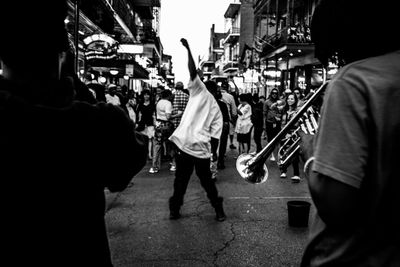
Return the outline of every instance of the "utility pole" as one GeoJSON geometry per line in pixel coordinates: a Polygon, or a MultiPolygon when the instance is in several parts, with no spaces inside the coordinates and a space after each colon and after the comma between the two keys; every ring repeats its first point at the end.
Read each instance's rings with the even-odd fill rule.
{"type": "Polygon", "coordinates": [[[79,68],[79,23],[80,1],[81,0],[75,0],[75,23],[74,36],[75,54],[75,74],[77,74],[78,76],[79,68]]]}

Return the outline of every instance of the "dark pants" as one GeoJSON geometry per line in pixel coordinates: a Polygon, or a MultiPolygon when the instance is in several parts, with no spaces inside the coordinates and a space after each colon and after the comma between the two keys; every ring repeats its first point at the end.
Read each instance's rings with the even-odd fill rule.
{"type": "Polygon", "coordinates": [[[224,123],[223,126],[221,135],[220,140],[218,155],[218,163],[216,163],[220,166],[224,166],[224,159],[226,152],[227,144],[229,133],[229,121],[228,123],[224,123]]]}
{"type": "MultiPolygon", "coordinates": [[[[297,154],[293,156],[293,158],[291,162],[291,164],[293,168],[293,174],[294,176],[298,176],[300,175],[299,166],[299,157],[298,152],[297,154]]],[[[287,171],[288,166],[286,167],[282,167],[281,170],[282,173],[286,173],[287,171]]]]}
{"type": "Polygon", "coordinates": [[[170,210],[178,211],[183,204],[184,196],[186,192],[188,184],[194,168],[195,168],[197,176],[199,177],[202,186],[205,190],[212,206],[215,208],[220,204],[222,204],[222,198],[218,197],[218,192],[215,184],[211,177],[210,164],[210,158],[205,159],[197,158],[187,154],[182,151],[178,149],[176,155],[176,170],[174,184],[174,192],[172,196],[169,201],[170,210]]]}
{"type": "Polygon", "coordinates": [[[271,142],[275,136],[279,133],[281,129],[280,124],[275,124],[271,122],[266,122],[266,130],[268,141],[269,142],[271,142]]]}
{"type": "Polygon", "coordinates": [[[261,138],[263,130],[263,125],[255,125],[254,128],[254,136],[253,134],[254,141],[256,145],[256,151],[257,153],[261,151],[262,149],[261,138]]]}

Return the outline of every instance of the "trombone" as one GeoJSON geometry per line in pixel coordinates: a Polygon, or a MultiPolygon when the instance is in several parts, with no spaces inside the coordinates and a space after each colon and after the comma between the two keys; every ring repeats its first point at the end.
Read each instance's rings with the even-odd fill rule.
{"type": "Polygon", "coordinates": [[[312,106],[318,98],[318,97],[322,95],[326,88],[327,82],[319,87],[301,107],[293,117],[275,137],[257,154],[241,154],[237,159],[236,164],[236,168],[240,176],[249,183],[257,184],[264,183],[268,178],[268,169],[265,164],[266,161],[280,141],[289,133],[298,122],[300,124],[289,136],[279,150],[278,155],[279,155],[278,166],[283,167],[289,164],[300,148],[300,137],[297,133],[301,130],[307,133],[314,134],[318,128],[317,120],[320,114],[314,110],[312,106]]]}

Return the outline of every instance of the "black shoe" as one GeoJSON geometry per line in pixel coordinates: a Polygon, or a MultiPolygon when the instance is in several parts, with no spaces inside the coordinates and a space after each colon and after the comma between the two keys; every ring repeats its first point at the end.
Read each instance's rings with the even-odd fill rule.
{"type": "Polygon", "coordinates": [[[215,221],[216,220],[220,222],[224,221],[226,218],[226,216],[224,212],[223,205],[223,198],[221,197],[219,197],[217,203],[216,203],[213,205],[216,213],[215,221]]]}
{"type": "Polygon", "coordinates": [[[229,147],[231,148],[229,149],[236,149],[236,145],[235,147],[232,143],[229,147]]]}
{"type": "Polygon", "coordinates": [[[217,169],[225,169],[225,165],[223,164],[217,164],[217,169]]]}
{"type": "Polygon", "coordinates": [[[169,219],[172,220],[176,220],[180,218],[181,216],[180,212],[178,211],[170,211],[170,215],[169,219]]]}
{"type": "Polygon", "coordinates": [[[217,222],[222,222],[226,220],[226,216],[223,210],[217,211],[216,209],[216,215],[215,220],[219,221],[217,222]]]}

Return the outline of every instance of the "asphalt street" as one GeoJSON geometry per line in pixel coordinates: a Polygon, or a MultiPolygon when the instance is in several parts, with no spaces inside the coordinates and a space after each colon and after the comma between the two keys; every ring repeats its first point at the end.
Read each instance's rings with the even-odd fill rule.
{"type": "MultiPolygon", "coordinates": [[[[227,220],[223,222],[214,221],[215,214],[196,175],[193,174],[185,196],[185,202],[181,210],[182,218],[178,220],[169,220],[168,199],[172,195],[174,173],[169,171],[169,162],[163,162],[161,170],[158,174],[149,174],[148,171],[151,166],[151,161],[133,180],[133,185],[118,194],[107,193],[107,206],[106,219],[114,267],[142,266],[295,266],[299,265],[309,232],[309,227],[293,227],[288,225],[288,215],[287,202],[293,200],[311,201],[304,175],[298,185],[291,182],[292,169],[289,167],[287,179],[279,178],[279,170],[274,162],[266,161],[270,174],[267,182],[257,185],[251,184],[243,180],[237,172],[235,166],[237,150],[227,150],[226,168],[218,173],[217,185],[220,195],[224,197],[224,206],[227,220]]],[[[315,213],[315,206],[311,205],[309,226],[315,213]]]]}

